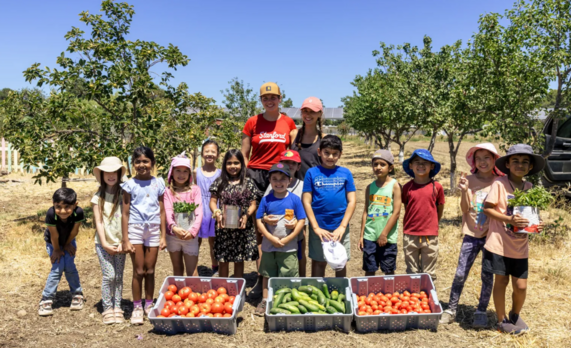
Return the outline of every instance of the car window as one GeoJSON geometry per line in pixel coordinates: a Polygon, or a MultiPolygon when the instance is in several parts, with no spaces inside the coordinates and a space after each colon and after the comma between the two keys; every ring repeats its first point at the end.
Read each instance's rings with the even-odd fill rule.
{"type": "Polygon", "coordinates": [[[557,137],[567,138],[571,138],[571,117],[570,117],[560,126],[557,133],[557,137]]]}

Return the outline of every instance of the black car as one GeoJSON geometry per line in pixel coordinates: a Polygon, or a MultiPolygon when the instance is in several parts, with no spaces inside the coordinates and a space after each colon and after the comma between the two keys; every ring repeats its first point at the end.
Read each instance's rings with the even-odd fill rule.
{"type": "MultiPolygon", "coordinates": [[[[557,132],[557,135],[552,153],[547,159],[546,166],[542,179],[543,185],[547,187],[559,188],[565,191],[566,196],[571,198],[571,115],[568,115],[564,120],[560,120],[557,132]]],[[[543,129],[546,139],[546,147],[551,137],[552,119],[548,118],[543,129]]]]}

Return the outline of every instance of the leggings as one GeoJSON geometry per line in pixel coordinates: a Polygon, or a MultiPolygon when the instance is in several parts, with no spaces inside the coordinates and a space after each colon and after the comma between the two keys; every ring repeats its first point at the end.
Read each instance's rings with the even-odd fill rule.
{"type": "MultiPolygon", "coordinates": [[[[449,305],[449,310],[456,311],[461,293],[462,293],[464,285],[477,256],[482,251],[485,244],[486,238],[477,238],[465,235],[462,244],[457,268],[454,280],[451,289],[449,305]]],[[[490,300],[493,287],[493,274],[482,270],[481,275],[482,284],[480,298],[477,310],[481,312],[486,312],[490,300]]]]}
{"type": "Polygon", "coordinates": [[[102,283],[101,287],[103,310],[105,311],[114,308],[120,308],[122,296],[123,280],[123,274],[126,255],[124,254],[120,254],[110,255],[100,244],[96,244],[96,252],[100,262],[102,273],[102,283]]]}

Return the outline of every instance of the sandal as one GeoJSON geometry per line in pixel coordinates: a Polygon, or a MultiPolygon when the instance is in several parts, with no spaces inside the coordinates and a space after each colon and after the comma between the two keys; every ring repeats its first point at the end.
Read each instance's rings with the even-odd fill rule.
{"type": "Polygon", "coordinates": [[[115,314],[113,309],[111,308],[102,313],[103,323],[106,324],[114,324],[115,322],[115,314]]]}
{"type": "Polygon", "coordinates": [[[83,309],[85,300],[84,296],[80,294],[77,294],[73,296],[70,308],[70,310],[74,311],[83,309]]]}
{"type": "Polygon", "coordinates": [[[123,312],[120,308],[116,308],[115,307],[114,312],[115,323],[122,323],[125,321],[123,312]]]}
{"type": "Polygon", "coordinates": [[[259,316],[264,316],[266,311],[267,301],[266,299],[263,299],[258,305],[255,310],[254,315],[259,316]]]}
{"type": "Polygon", "coordinates": [[[142,307],[137,307],[133,310],[130,321],[132,325],[139,325],[143,324],[144,320],[144,311],[142,307]]]}

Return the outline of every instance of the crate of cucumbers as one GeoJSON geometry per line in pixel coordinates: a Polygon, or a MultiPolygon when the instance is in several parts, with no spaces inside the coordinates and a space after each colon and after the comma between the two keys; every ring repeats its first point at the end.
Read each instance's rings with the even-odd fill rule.
{"type": "Polygon", "coordinates": [[[245,279],[239,278],[219,278],[197,277],[167,276],[160,290],[158,299],[148,317],[155,331],[167,334],[205,332],[214,332],[224,334],[235,334],[237,329],[237,313],[243,310],[245,299],[245,279]]]}
{"type": "Polygon", "coordinates": [[[357,332],[396,331],[400,331],[408,329],[428,329],[436,331],[443,310],[439,302],[434,285],[431,278],[428,274],[424,274],[359,277],[350,279],[356,326],[357,332]]]}
{"type": "Polygon", "coordinates": [[[351,292],[348,278],[270,278],[268,288],[268,301],[266,309],[266,320],[270,331],[312,331],[333,330],[337,329],[349,333],[353,317],[353,310],[350,297],[351,292]]]}

